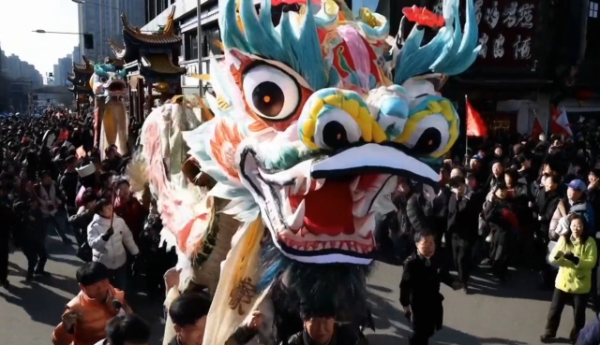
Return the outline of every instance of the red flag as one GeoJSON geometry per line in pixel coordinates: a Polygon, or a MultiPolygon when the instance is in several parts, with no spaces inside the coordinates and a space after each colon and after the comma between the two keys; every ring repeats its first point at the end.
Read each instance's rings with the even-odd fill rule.
{"type": "Polygon", "coordinates": [[[488,130],[481,116],[477,110],[473,108],[468,100],[466,100],[466,110],[467,132],[467,136],[478,137],[488,137],[488,130]]]}
{"type": "Polygon", "coordinates": [[[544,133],[543,127],[542,126],[537,116],[534,118],[534,122],[531,134],[531,137],[536,138],[538,138],[540,134],[544,133]]]}
{"type": "Polygon", "coordinates": [[[556,107],[552,107],[551,112],[552,112],[551,120],[552,118],[551,125],[551,129],[553,134],[558,134],[562,135],[573,136],[572,130],[571,130],[569,121],[564,107],[561,107],[560,112],[556,107]]]}

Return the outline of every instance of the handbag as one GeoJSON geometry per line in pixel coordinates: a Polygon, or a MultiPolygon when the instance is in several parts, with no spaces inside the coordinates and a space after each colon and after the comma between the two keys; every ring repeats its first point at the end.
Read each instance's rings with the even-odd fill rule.
{"type": "Polygon", "coordinates": [[[91,262],[93,257],[93,255],[92,250],[87,241],[86,241],[77,249],[76,256],[78,258],[85,262],[91,262]]]}

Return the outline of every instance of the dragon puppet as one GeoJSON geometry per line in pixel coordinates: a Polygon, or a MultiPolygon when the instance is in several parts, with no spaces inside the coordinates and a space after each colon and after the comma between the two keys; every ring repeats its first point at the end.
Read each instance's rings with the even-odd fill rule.
{"type": "MultiPolygon", "coordinates": [[[[166,276],[168,289],[166,305],[178,293],[200,286],[207,287],[213,299],[204,334],[204,344],[229,345],[232,336],[257,308],[265,320],[257,337],[262,343],[275,344],[290,335],[286,325],[301,312],[318,314],[324,309],[335,310],[339,320],[360,324],[367,313],[367,277],[373,266],[375,217],[395,210],[390,196],[404,178],[421,185],[425,197],[434,198],[440,181],[435,167],[459,137],[459,118],[450,101],[438,94],[440,82],[467,69],[475,60],[479,51],[476,19],[472,0],[466,0],[464,29],[460,21],[459,0],[445,0],[442,17],[418,8],[406,9],[402,24],[415,23],[406,38],[401,31],[387,59],[383,44],[388,37],[389,26],[384,16],[364,10],[359,18],[350,18],[344,4],[329,0],[283,12],[278,21],[272,18],[271,0],[263,0],[258,11],[252,0],[220,0],[220,27],[224,60],[212,60],[210,82],[215,94],[206,96],[213,118],[198,125],[193,121],[175,126],[171,119],[175,104],[166,104],[154,110],[142,128],[141,151],[130,167],[131,178],[149,187],[164,226],[161,236],[178,250],[179,262],[166,276]],[[173,156],[167,157],[174,145],[187,149],[190,157],[176,161],[182,168],[172,170],[173,156]],[[425,30],[435,29],[434,37],[423,45],[425,30]],[[167,140],[176,136],[183,141],[167,140]]],[[[173,337],[167,322],[165,344],[173,337]]]]}
{"type": "Polygon", "coordinates": [[[124,80],[126,71],[124,69],[120,70],[113,64],[107,63],[94,64],[94,73],[90,80],[90,85],[94,93],[95,98],[94,119],[94,146],[99,149],[103,159],[106,151],[104,150],[114,144],[121,155],[127,155],[129,150],[128,147],[128,118],[124,103],[122,98],[127,94],[127,85],[124,80]]]}

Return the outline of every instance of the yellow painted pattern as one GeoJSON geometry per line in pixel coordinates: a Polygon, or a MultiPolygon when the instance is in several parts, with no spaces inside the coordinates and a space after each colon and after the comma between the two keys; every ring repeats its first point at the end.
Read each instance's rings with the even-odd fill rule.
{"type": "Polygon", "coordinates": [[[320,99],[315,100],[308,111],[309,113],[309,119],[302,124],[302,135],[301,140],[309,149],[314,150],[321,149],[313,140],[317,124],[318,116],[325,105],[329,105],[341,109],[350,115],[358,125],[361,130],[364,141],[369,142],[381,143],[387,139],[386,133],[371,115],[368,109],[360,104],[357,100],[345,97],[343,93],[336,93],[320,99]]]}
{"type": "Polygon", "coordinates": [[[428,103],[428,108],[413,115],[408,119],[402,133],[395,141],[402,143],[407,143],[415,132],[422,120],[428,116],[435,114],[440,114],[448,121],[449,127],[449,140],[446,146],[432,154],[432,157],[437,158],[448,152],[458,138],[458,119],[455,113],[451,102],[447,100],[440,101],[432,101],[428,103]]]}

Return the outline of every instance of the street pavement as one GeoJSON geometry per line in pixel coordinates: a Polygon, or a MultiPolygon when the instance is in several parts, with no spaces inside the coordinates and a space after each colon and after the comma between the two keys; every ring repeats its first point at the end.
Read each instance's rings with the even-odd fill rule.
{"type": "MultiPolygon", "coordinates": [[[[431,344],[450,345],[539,345],[539,336],[543,330],[552,292],[537,290],[538,281],[535,274],[524,270],[512,271],[508,282],[502,286],[497,285],[484,270],[479,270],[473,278],[472,287],[474,292],[469,295],[443,287],[445,315],[444,328],[433,337],[431,344]]],[[[64,245],[52,236],[49,245],[51,257],[46,268],[53,276],[31,284],[25,282],[26,259],[20,251],[10,255],[10,281],[12,286],[8,293],[0,287],[0,337],[3,345],[37,345],[50,344],[50,336],[54,327],[59,321],[64,306],[78,290],[74,277],[76,268],[82,263],[74,256],[75,248],[64,245]]],[[[410,329],[398,302],[401,268],[383,263],[378,263],[369,283],[371,294],[371,306],[377,329],[375,333],[368,331],[367,336],[371,345],[405,344],[410,329]]],[[[160,302],[149,302],[142,296],[137,296],[132,302],[134,309],[151,323],[153,332],[152,345],[158,344],[163,328],[161,321],[162,309],[160,302]]],[[[567,338],[572,322],[572,309],[566,306],[558,335],[567,338]]],[[[595,318],[590,309],[587,316],[589,322],[595,318]]]]}

